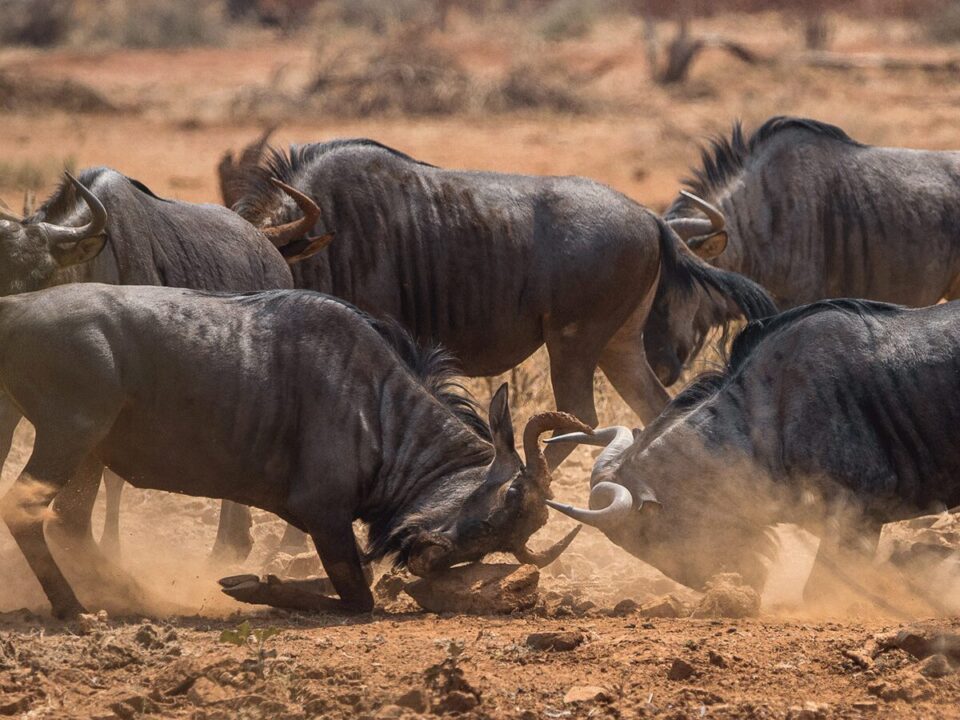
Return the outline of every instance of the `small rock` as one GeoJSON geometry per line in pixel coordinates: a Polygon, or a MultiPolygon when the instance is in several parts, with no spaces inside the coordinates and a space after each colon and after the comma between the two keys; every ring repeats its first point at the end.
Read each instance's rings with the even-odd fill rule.
{"type": "Polygon", "coordinates": [[[864,701],[858,701],[853,703],[853,708],[861,711],[862,712],[875,712],[879,706],[877,702],[870,700],[864,701]]]}
{"type": "Polygon", "coordinates": [[[402,717],[406,711],[406,708],[396,705],[384,705],[372,716],[378,720],[395,720],[402,717]]]}
{"type": "Polygon", "coordinates": [[[78,634],[83,635],[88,635],[97,632],[101,632],[105,629],[108,618],[107,612],[102,610],[95,614],[80,614],[77,619],[77,626],[78,634]]]}
{"type": "Polygon", "coordinates": [[[573,686],[568,690],[563,699],[564,704],[599,702],[609,702],[613,700],[604,688],[597,686],[588,686],[573,686]]]}
{"type": "Polygon", "coordinates": [[[9,716],[18,716],[24,713],[29,709],[31,702],[31,698],[29,694],[19,695],[20,696],[6,695],[0,697],[0,715],[9,716]]]}
{"type": "Polygon", "coordinates": [[[695,674],[695,669],[691,664],[680,658],[675,658],[672,663],[667,675],[668,679],[675,681],[680,681],[688,679],[695,674]]]}
{"type": "Polygon", "coordinates": [[[534,650],[547,651],[570,651],[582,644],[585,638],[582,632],[568,631],[563,632],[550,632],[532,633],[526,639],[526,645],[534,650]]]}
{"type": "Polygon", "coordinates": [[[941,678],[952,674],[955,672],[946,656],[939,654],[935,654],[928,657],[922,664],[919,672],[926,677],[931,678],[941,678]]]}
{"type": "Polygon", "coordinates": [[[375,584],[373,589],[376,597],[383,601],[391,602],[396,601],[402,591],[411,578],[406,572],[394,569],[381,576],[375,584]]]}
{"type": "Polygon", "coordinates": [[[162,697],[170,697],[180,695],[187,692],[201,674],[195,662],[191,660],[174,661],[162,669],[154,683],[154,693],[162,697]]]}
{"type": "Polygon", "coordinates": [[[882,683],[878,693],[879,697],[886,701],[902,700],[909,703],[926,700],[933,696],[934,689],[932,684],[925,678],[916,673],[909,673],[898,677],[895,681],[888,683],[882,683]]]}
{"type": "Polygon", "coordinates": [[[426,695],[423,689],[417,688],[413,688],[401,696],[396,701],[396,705],[413,710],[418,713],[422,713],[426,712],[428,705],[426,695]]]}
{"type": "Polygon", "coordinates": [[[142,695],[132,695],[110,704],[110,708],[117,716],[123,720],[132,720],[136,717],[157,712],[160,708],[149,697],[142,695]]]}
{"type": "Polygon", "coordinates": [[[693,614],[696,617],[737,618],[754,617],[759,614],[760,604],[760,596],[754,588],[743,584],[741,576],[735,573],[724,573],[714,576],[706,584],[707,589],[693,614]]]}
{"type": "Polygon", "coordinates": [[[638,602],[628,598],[622,600],[616,604],[611,612],[611,615],[617,617],[622,617],[633,614],[641,608],[638,602]]]}
{"type": "Polygon", "coordinates": [[[193,684],[188,691],[187,695],[191,702],[197,705],[206,705],[222,701],[230,697],[229,692],[224,688],[206,677],[199,677],[193,684]]]}
{"type": "Polygon", "coordinates": [[[808,701],[801,706],[794,706],[789,709],[787,715],[787,720],[826,720],[829,714],[830,706],[825,703],[819,703],[808,701]]]}
{"type": "Polygon", "coordinates": [[[640,608],[640,616],[646,618],[678,618],[686,616],[688,614],[682,602],[672,595],[669,594],[643,604],[640,608]]]}
{"type": "Polygon", "coordinates": [[[432,612],[451,612],[471,614],[505,614],[534,607],[538,600],[539,570],[532,564],[521,565],[472,563],[464,566],[457,566],[409,584],[404,589],[421,607],[432,612]]]}
{"type": "Polygon", "coordinates": [[[135,642],[147,649],[163,648],[164,642],[160,637],[159,633],[155,627],[148,623],[143,623],[134,636],[135,642]]]}
{"type": "Polygon", "coordinates": [[[728,664],[724,656],[717,652],[711,649],[712,650],[708,650],[708,660],[711,665],[722,668],[726,668],[728,664]]]}
{"type": "Polygon", "coordinates": [[[457,690],[453,690],[442,697],[435,705],[433,710],[434,714],[457,713],[466,713],[478,706],[479,700],[475,694],[457,690]]]}

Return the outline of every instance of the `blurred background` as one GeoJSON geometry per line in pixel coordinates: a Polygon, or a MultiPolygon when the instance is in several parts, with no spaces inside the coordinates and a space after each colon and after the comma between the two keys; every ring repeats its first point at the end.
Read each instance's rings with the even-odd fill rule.
{"type": "Polygon", "coordinates": [[[27,191],[42,200],[64,168],[108,164],[146,183],[159,194],[197,201],[218,201],[215,167],[225,150],[240,147],[274,125],[273,142],[314,141],[337,136],[370,136],[434,164],[520,172],[589,175],[659,210],[673,194],[705,137],[728,130],[735,117],[751,128],[772,114],[803,114],[836,123],[863,142],[934,148],[956,148],[960,111],[960,1],[947,0],[427,0],[0,0],[0,198],[18,210],[27,191]]]}

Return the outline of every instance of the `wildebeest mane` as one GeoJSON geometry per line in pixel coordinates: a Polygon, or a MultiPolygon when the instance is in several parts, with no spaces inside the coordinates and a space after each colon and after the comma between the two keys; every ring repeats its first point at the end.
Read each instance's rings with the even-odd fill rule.
{"type": "Polygon", "coordinates": [[[710,371],[700,375],[671,403],[668,409],[677,404],[687,409],[719,390],[723,383],[737,373],[757,347],[767,339],[782,332],[798,322],[815,315],[830,312],[836,312],[865,319],[870,316],[897,314],[905,310],[903,306],[889,303],[857,299],[829,299],[797,307],[767,318],[751,321],[738,333],[732,344],[726,366],[722,373],[710,371]]]}
{"type": "Polygon", "coordinates": [[[246,167],[236,179],[236,188],[239,198],[232,209],[254,225],[262,225],[283,201],[286,196],[271,181],[272,177],[294,186],[303,173],[318,159],[333,151],[349,148],[372,148],[382,150],[401,160],[429,167],[433,166],[372,139],[354,138],[306,144],[293,144],[286,150],[270,146],[263,155],[259,164],[246,167]]]}
{"type": "Polygon", "coordinates": [[[393,319],[374,318],[359,311],[363,314],[369,323],[396,353],[417,379],[431,394],[445,405],[466,425],[477,435],[488,442],[492,442],[492,437],[488,424],[481,416],[479,406],[459,380],[461,376],[458,364],[452,354],[440,345],[420,345],[403,326],[393,319]]]}
{"type": "MultiPolygon", "coordinates": [[[[708,199],[726,187],[743,169],[748,158],[770,139],[783,131],[801,129],[827,138],[859,147],[864,146],[838,127],[827,123],[811,119],[786,116],[775,116],[763,123],[749,138],[745,137],[741,121],[736,119],[729,137],[718,135],[709,140],[706,146],[701,148],[701,166],[692,169],[693,176],[684,179],[683,183],[692,193],[708,199]]],[[[686,207],[685,201],[676,201],[671,211],[682,205],[686,207]]]]}

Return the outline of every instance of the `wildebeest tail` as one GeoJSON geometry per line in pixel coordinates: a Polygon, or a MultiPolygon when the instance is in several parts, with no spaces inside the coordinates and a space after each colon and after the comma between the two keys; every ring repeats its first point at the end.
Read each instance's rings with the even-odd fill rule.
{"type": "Polygon", "coordinates": [[[658,218],[660,234],[661,264],[661,286],[691,292],[695,286],[717,293],[737,306],[746,320],[754,320],[778,313],[772,298],[762,287],[740,274],[715,267],[703,261],[687,248],[681,239],[662,219],[658,218]]]}

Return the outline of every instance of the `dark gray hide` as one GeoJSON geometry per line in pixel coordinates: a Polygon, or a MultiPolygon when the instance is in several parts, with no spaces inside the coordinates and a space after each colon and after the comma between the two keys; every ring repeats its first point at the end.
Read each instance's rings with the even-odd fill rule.
{"type": "Polygon", "coordinates": [[[747,326],[734,341],[728,367],[722,373],[702,375],[677,397],[655,423],[606,455],[606,466],[593,476],[592,512],[563,506],[554,507],[603,530],[611,540],[678,581],[698,588],[712,573],[733,569],[760,586],[766,573],[756,554],[771,551],[764,531],[775,522],[795,522],[822,536],[821,551],[840,542],[855,545],[864,529],[876,540],[881,523],[960,504],[960,451],[955,436],[960,419],[960,302],[914,310],[868,301],[836,300],[804,306],[747,326]]]}
{"type": "Polygon", "coordinates": [[[273,175],[310,195],[321,208],[321,227],[337,232],[338,242],[293,269],[296,286],[334,294],[377,316],[395,317],[421,341],[439,341],[457,356],[467,376],[496,375],[516,366],[545,343],[550,356],[551,379],[557,407],[593,425],[597,420],[593,396],[593,375],[598,366],[644,423],[653,420],[669,400],[650,368],[643,353],[642,334],[658,283],[674,288],[669,298],[679,310],[669,316],[671,322],[688,323],[704,286],[729,296],[752,318],[773,310],[765,293],[750,282],[697,260],[655,214],[607,186],[579,177],[540,177],[440,169],[369,140],[346,140],[292,147],[287,154],[274,150],[256,172],[247,173],[247,190],[234,208],[255,225],[283,223],[295,208],[265,180],[273,175]]]}
{"type": "MultiPolygon", "coordinates": [[[[106,167],[83,170],[77,179],[94,193],[107,211],[106,243],[97,255],[72,258],[66,265],[53,255],[35,229],[48,222],[60,226],[79,226],[87,222],[88,210],[72,184],[64,182],[33,216],[0,228],[0,294],[28,291],[65,283],[96,282],[130,285],[161,285],[223,291],[241,291],[293,287],[288,264],[269,240],[259,230],[228,209],[215,205],[200,205],[158,198],[144,185],[106,167]]],[[[249,510],[226,505],[215,548],[217,556],[245,557],[251,547],[249,510]]],[[[107,474],[108,510],[103,539],[105,546],[115,551],[119,542],[119,500],[122,483],[107,474]]],[[[0,456],[5,460],[21,413],[5,398],[0,399],[0,456]]]]}
{"type": "MultiPolygon", "coordinates": [[[[774,116],[747,138],[738,121],[729,138],[716,138],[702,153],[701,165],[685,183],[692,192],[719,207],[725,217],[728,240],[725,251],[713,260],[714,265],[746,275],[766,288],[783,308],[830,298],[855,297],[923,307],[960,294],[960,153],[866,146],[854,140],[839,128],[815,120],[774,116]]],[[[650,333],[646,339],[648,356],[661,379],[670,379],[698,345],[696,339],[650,333]]],[[[685,218],[703,217],[689,200],[679,195],[665,214],[673,225],[685,218]]],[[[700,333],[725,308],[702,306],[696,323],[700,333]]]]}
{"type": "MultiPolygon", "coordinates": [[[[492,400],[490,426],[479,418],[469,401],[455,392],[446,355],[418,350],[402,330],[372,322],[357,310],[329,297],[303,291],[275,291],[242,295],[208,294],[173,288],[74,284],[0,299],[0,382],[37,430],[33,452],[21,476],[0,503],[2,515],[60,617],[83,610],[49,553],[42,529],[46,506],[53,500],[91,505],[104,465],[138,487],[225,499],[271,511],[311,535],[340,600],[281,596],[289,607],[365,611],[373,605],[352,528],[355,518],[369,523],[370,560],[392,554],[419,575],[498,551],[513,552],[526,561],[548,562],[571,541],[573,534],[542,556],[525,550],[526,539],[546,521],[550,477],[537,440],[542,432],[557,429],[588,429],[565,414],[553,413],[531,418],[524,433],[525,465],[515,451],[505,385],[492,400]]],[[[58,514],[55,524],[74,541],[65,543],[74,559],[92,542],[87,531],[71,526],[70,517],[58,514]]],[[[269,603],[277,586],[237,592],[244,599],[269,603]]]]}

